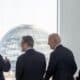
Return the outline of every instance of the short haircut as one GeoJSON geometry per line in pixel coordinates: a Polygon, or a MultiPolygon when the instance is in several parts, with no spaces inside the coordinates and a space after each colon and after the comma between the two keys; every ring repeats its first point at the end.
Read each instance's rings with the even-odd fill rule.
{"type": "Polygon", "coordinates": [[[29,46],[33,47],[34,45],[34,41],[32,36],[23,36],[22,41],[23,39],[23,43],[27,43],[29,46]]]}
{"type": "Polygon", "coordinates": [[[61,43],[61,39],[59,34],[57,33],[53,33],[49,35],[51,36],[50,37],[54,39],[54,40],[58,43],[56,44],[61,43]]]}

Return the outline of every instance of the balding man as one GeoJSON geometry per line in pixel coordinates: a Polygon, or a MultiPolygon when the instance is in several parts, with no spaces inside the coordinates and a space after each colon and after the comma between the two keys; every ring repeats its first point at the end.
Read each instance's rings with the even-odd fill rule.
{"type": "Polygon", "coordinates": [[[49,44],[51,49],[55,49],[54,50],[51,54],[49,64],[48,69],[46,73],[45,80],[49,80],[50,78],[51,76],[52,78],[52,80],[74,80],[74,78],[73,77],[77,69],[77,68],[74,58],[72,51],[62,45],[61,44],[61,40],[59,35],[57,34],[51,34],[49,37],[48,44],[49,44]]]}

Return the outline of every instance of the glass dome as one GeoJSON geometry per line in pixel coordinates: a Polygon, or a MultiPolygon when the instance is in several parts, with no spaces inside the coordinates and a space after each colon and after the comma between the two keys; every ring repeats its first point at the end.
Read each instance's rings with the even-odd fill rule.
{"type": "Polygon", "coordinates": [[[35,44],[34,48],[39,51],[43,52],[46,56],[46,58],[48,58],[48,54],[50,50],[49,51],[49,46],[47,44],[48,34],[45,32],[39,29],[33,28],[33,26],[29,25],[22,25],[18,27],[17,27],[14,29],[8,32],[4,37],[0,43],[1,43],[0,46],[0,52],[4,57],[8,57],[10,59],[12,67],[11,70],[14,71],[15,71],[15,67],[16,61],[18,57],[22,52],[21,51],[20,45],[22,37],[26,35],[30,35],[33,36],[34,40],[35,40],[35,44]]]}

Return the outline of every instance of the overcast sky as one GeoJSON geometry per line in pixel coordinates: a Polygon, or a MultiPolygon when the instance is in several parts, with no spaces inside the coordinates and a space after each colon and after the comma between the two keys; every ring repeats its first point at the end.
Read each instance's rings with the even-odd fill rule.
{"type": "Polygon", "coordinates": [[[21,24],[26,24],[35,25],[35,27],[38,27],[42,29],[47,31],[48,32],[53,33],[51,32],[56,32],[57,20],[57,0],[0,0],[0,40],[4,35],[5,33],[6,35],[6,32],[15,27],[20,25],[21,24]]]}

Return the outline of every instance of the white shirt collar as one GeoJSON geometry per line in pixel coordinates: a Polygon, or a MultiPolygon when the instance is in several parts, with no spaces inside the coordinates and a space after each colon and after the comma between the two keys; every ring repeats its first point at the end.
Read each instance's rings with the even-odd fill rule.
{"type": "Polygon", "coordinates": [[[28,48],[24,51],[27,51],[32,49],[34,48],[29,47],[31,48],[28,48]]]}
{"type": "Polygon", "coordinates": [[[62,44],[57,44],[55,48],[55,49],[59,46],[62,44]]]}

